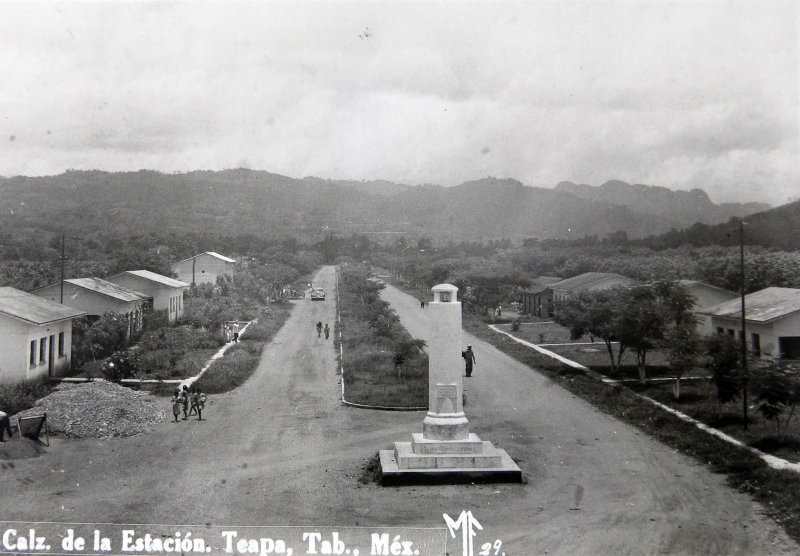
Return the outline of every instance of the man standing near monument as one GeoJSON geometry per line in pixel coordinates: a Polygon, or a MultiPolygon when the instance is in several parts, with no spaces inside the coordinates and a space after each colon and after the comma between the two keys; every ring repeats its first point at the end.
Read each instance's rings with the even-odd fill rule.
{"type": "Polygon", "coordinates": [[[472,346],[468,344],[466,351],[462,352],[462,356],[465,360],[466,370],[466,377],[471,377],[472,372],[473,368],[473,364],[476,364],[474,353],[472,350],[472,346]]]}

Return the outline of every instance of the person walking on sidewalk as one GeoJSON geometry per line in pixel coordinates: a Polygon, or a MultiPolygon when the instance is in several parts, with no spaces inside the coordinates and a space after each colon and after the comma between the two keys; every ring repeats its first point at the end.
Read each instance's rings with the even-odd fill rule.
{"type": "Polygon", "coordinates": [[[318,321],[316,324],[316,328],[318,335],[318,337],[321,337],[322,329],[322,325],[321,321],[318,321]]]}
{"type": "Polygon", "coordinates": [[[466,351],[462,351],[462,356],[465,360],[466,369],[466,377],[471,377],[473,369],[473,365],[476,364],[474,353],[472,350],[472,346],[468,344],[466,351]]]}
{"type": "Polygon", "coordinates": [[[330,331],[328,324],[326,323],[324,327],[324,333],[326,341],[329,337],[330,331]]]}
{"type": "Polygon", "coordinates": [[[239,334],[239,324],[237,320],[233,325],[232,331],[233,335],[233,342],[236,343],[238,342],[239,334]]]}

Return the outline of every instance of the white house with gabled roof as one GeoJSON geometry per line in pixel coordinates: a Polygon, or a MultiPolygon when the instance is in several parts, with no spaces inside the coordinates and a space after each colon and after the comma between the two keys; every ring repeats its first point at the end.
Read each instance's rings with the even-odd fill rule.
{"type": "Polygon", "coordinates": [[[51,376],[62,376],[69,370],[72,337],[72,320],[86,314],[82,311],[68,306],[55,303],[35,295],[10,287],[0,287],[0,384],[11,384],[51,376]]]}
{"type": "MultiPolygon", "coordinates": [[[[775,287],[770,287],[745,296],[745,313],[746,342],[750,352],[761,358],[800,358],[800,289],[775,287]]],[[[741,298],[736,298],[705,309],[700,312],[710,317],[713,331],[719,334],[727,334],[741,340],[741,298]]]]}
{"type": "Polygon", "coordinates": [[[173,272],[178,275],[178,279],[187,283],[197,285],[209,283],[215,284],[218,276],[226,275],[232,276],[236,264],[235,260],[224,256],[216,252],[208,251],[183,260],[173,264],[172,267],[173,272]]]}
{"type": "MultiPolygon", "coordinates": [[[[128,327],[128,337],[140,331],[142,327],[142,316],[145,304],[150,300],[148,295],[96,277],[67,279],[63,281],[63,304],[86,312],[88,316],[99,317],[107,313],[113,313],[126,320],[128,327]]],[[[30,293],[57,303],[61,302],[62,284],[58,282],[35,290],[30,293]]]]}
{"type": "Polygon", "coordinates": [[[182,281],[145,270],[136,270],[132,271],[126,271],[107,278],[108,281],[141,293],[152,299],[152,307],[154,311],[166,311],[170,323],[176,322],[183,314],[183,294],[191,285],[182,281]]]}
{"type": "Polygon", "coordinates": [[[694,299],[694,304],[692,310],[697,320],[697,330],[700,334],[707,335],[712,334],[713,330],[710,317],[702,312],[708,308],[738,297],[739,294],[698,280],[688,280],[682,279],[676,281],[679,285],[683,286],[694,299]]]}

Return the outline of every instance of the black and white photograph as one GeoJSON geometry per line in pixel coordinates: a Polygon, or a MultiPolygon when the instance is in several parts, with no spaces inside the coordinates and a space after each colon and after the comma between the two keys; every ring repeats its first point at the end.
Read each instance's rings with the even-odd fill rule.
{"type": "Polygon", "coordinates": [[[181,554],[285,556],[792,555],[800,554],[800,4],[793,0],[310,0],[216,1],[0,1],[0,554],[96,556],[181,554]]]}

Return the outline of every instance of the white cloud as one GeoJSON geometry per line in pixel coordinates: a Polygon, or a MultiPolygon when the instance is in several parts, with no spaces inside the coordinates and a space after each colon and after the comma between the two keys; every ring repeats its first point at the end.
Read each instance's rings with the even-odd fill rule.
{"type": "Polygon", "coordinates": [[[716,201],[765,199],[778,204],[799,191],[797,6],[789,2],[603,2],[267,3],[0,4],[0,139],[4,145],[0,175],[56,173],[68,168],[192,170],[233,167],[241,163],[287,175],[453,184],[487,175],[514,177],[528,184],[550,186],[562,180],[597,183],[614,178],[679,188],[704,187],[716,201]]]}

